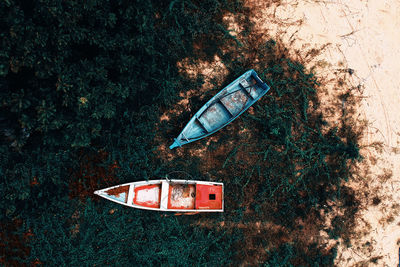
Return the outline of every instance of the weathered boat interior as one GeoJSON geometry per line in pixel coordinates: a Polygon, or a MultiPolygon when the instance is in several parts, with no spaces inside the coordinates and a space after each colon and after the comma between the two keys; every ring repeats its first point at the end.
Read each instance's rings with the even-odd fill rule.
{"type": "Polygon", "coordinates": [[[170,184],[169,189],[169,194],[168,209],[195,209],[195,200],[196,192],[195,185],[193,184],[170,184]]]}
{"type": "Polygon", "coordinates": [[[194,117],[183,130],[170,148],[171,148],[200,139],[218,130],[228,124],[248,108],[264,94],[269,88],[259,79],[254,71],[249,71],[237,80],[226,87],[215,96],[193,116],[194,117]]]}
{"type": "Polygon", "coordinates": [[[160,208],[161,198],[161,184],[154,184],[150,185],[146,185],[136,186],[134,188],[134,196],[132,202],[127,203],[129,204],[131,203],[136,205],[154,208],[160,208]]]}

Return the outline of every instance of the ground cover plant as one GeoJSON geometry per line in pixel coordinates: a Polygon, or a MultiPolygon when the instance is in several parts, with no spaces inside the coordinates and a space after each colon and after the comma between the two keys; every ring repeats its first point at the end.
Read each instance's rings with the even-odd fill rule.
{"type": "Polygon", "coordinates": [[[141,265],[235,265],[239,264],[294,265],[332,265],[336,247],[328,247],[325,241],[314,238],[324,226],[322,212],[331,213],[333,203],[339,203],[344,211],[328,231],[333,239],[344,235],[351,226],[353,216],[357,209],[351,190],[342,185],[342,181],[352,178],[351,165],[359,157],[357,141],[360,132],[352,127],[351,114],[343,112],[339,126],[329,125],[319,107],[318,91],[322,86],[314,74],[304,68],[301,61],[291,58],[287,48],[269,36],[254,32],[248,18],[252,12],[239,1],[55,1],[8,1],[0,2],[1,21],[0,80],[0,128],[1,222],[0,262],[5,265],[97,265],[120,265],[134,262],[141,265]],[[125,208],[95,197],[92,191],[120,183],[162,177],[169,173],[174,178],[183,178],[182,174],[170,171],[183,171],[198,179],[221,181],[225,183],[225,213],[181,216],[125,208]],[[219,90],[251,67],[271,86],[271,91],[233,123],[211,137],[172,151],[166,149],[194,112],[219,90]],[[224,72],[213,71],[211,80],[199,72],[194,75],[184,71],[182,65],[200,67],[217,59],[224,72]],[[238,36],[230,34],[225,16],[234,16],[242,30],[238,36]]]}

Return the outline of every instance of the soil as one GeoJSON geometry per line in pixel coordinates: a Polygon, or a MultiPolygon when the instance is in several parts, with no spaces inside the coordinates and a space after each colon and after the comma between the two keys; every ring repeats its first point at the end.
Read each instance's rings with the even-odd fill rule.
{"type": "Polygon", "coordinates": [[[117,161],[107,167],[103,167],[104,163],[107,159],[108,153],[104,151],[100,151],[96,154],[87,155],[83,150],[81,153],[81,165],[78,171],[74,172],[72,176],[72,180],[70,184],[70,192],[69,196],[72,198],[80,198],[84,203],[88,197],[92,198],[96,195],[93,194],[94,191],[115,185],[119,184],[119,180],[115,176],[115,172],[119,167],[117,161]]]}
{"type": "MultiPolygon", "coordinates": [[[[23,223],[21,219],[16,219],[11,221],[1,223],[0,226],[1,229],[0,234],[0,240],[3,240],[0,243],[0,265],[9,266],[21,266],[21,261],[18,259],[26,259],[29,255],[31,250],[28,244],[29,240],[34,234],[29,230],[22,235],[18,233],[23,223]]],[[[40,265],[42,263],[38,260],[31,263],[32,266],[40,265]]],[[[22,266],[28,266],[26,263],[22,266]]]]}

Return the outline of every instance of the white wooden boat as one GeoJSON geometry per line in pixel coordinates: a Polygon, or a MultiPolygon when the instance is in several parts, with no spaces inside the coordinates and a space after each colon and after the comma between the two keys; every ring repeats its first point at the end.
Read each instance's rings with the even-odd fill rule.
{"type": "Polygon", "coordinates": [[[110,187],[96,191],[93,193],[112,201],[127,206],[141,209],[161,211],[184,212],[223,212],[223,207],[224,203],[223,196],[223,183],[189,180],[151,180],[147,181],[133,182],[110,187]]]}

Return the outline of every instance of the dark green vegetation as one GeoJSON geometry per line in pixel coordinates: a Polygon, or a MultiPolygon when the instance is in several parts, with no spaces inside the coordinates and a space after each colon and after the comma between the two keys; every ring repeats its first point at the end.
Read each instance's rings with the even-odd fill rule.
{"type": "Polygon", "coordinates": [[[330,212],[329,199],[343,204],[347,221],[335,216],[336,224],[327,230],[334,239],[344,233],[357,207],[350,190],[340,185],[341,181],[351,177],[350,164],[359,157],[357,145],[358,134],[354,133],[345,114],[340,128],[331,127],[320,112],[316,92],[320,87],[313,74],[307,72],[301,64],[290,59],[284,47],[269,38],[252,32],[252,26],[245,16],[251,12],[235,1],[77,1],[45,0],[32,2],[7,0],[0,2],[1,33],[0,66],[0,136],[1,213],[0,262],[6,265],[108,265],[196,265],[207,264],[213,266],[242,263],[275,265],[331,265],[336,252],[311,238],[310,225],[317,231],[323,227],[320,211],[330,212]],[[246,70],[254,68],[272,89],[252,110],[218,133],[208,146],[206,139],[171,152],[171,157],[159,144],[168,146],[190,117],[203,103],[199,93],[189,100],[190,111],[176,105],[181,92],[200,89],[205,78],[200,75],[195,80],[178,71],[177,62],[187,59],[195,64],[197,60],[212,61],[217,54],[230,74],[216,76],[215,87],[208,90],[206,100],[246,70]],[[120,183],[161,177],[172,170],[186,171],[196,178],[221,181],[226,185],[225,213],[176,217],[172,215],[125,208],[93,196],[93,190],[120,183]],[[241,42],[230,34],[223,20],[223,14],[236,14],[243,29],[241,42]],[[159,121],[164,112],[171,114],[169,121],[159,121]],[[204,154],[193,152],[205,148],[204,154]]]}

